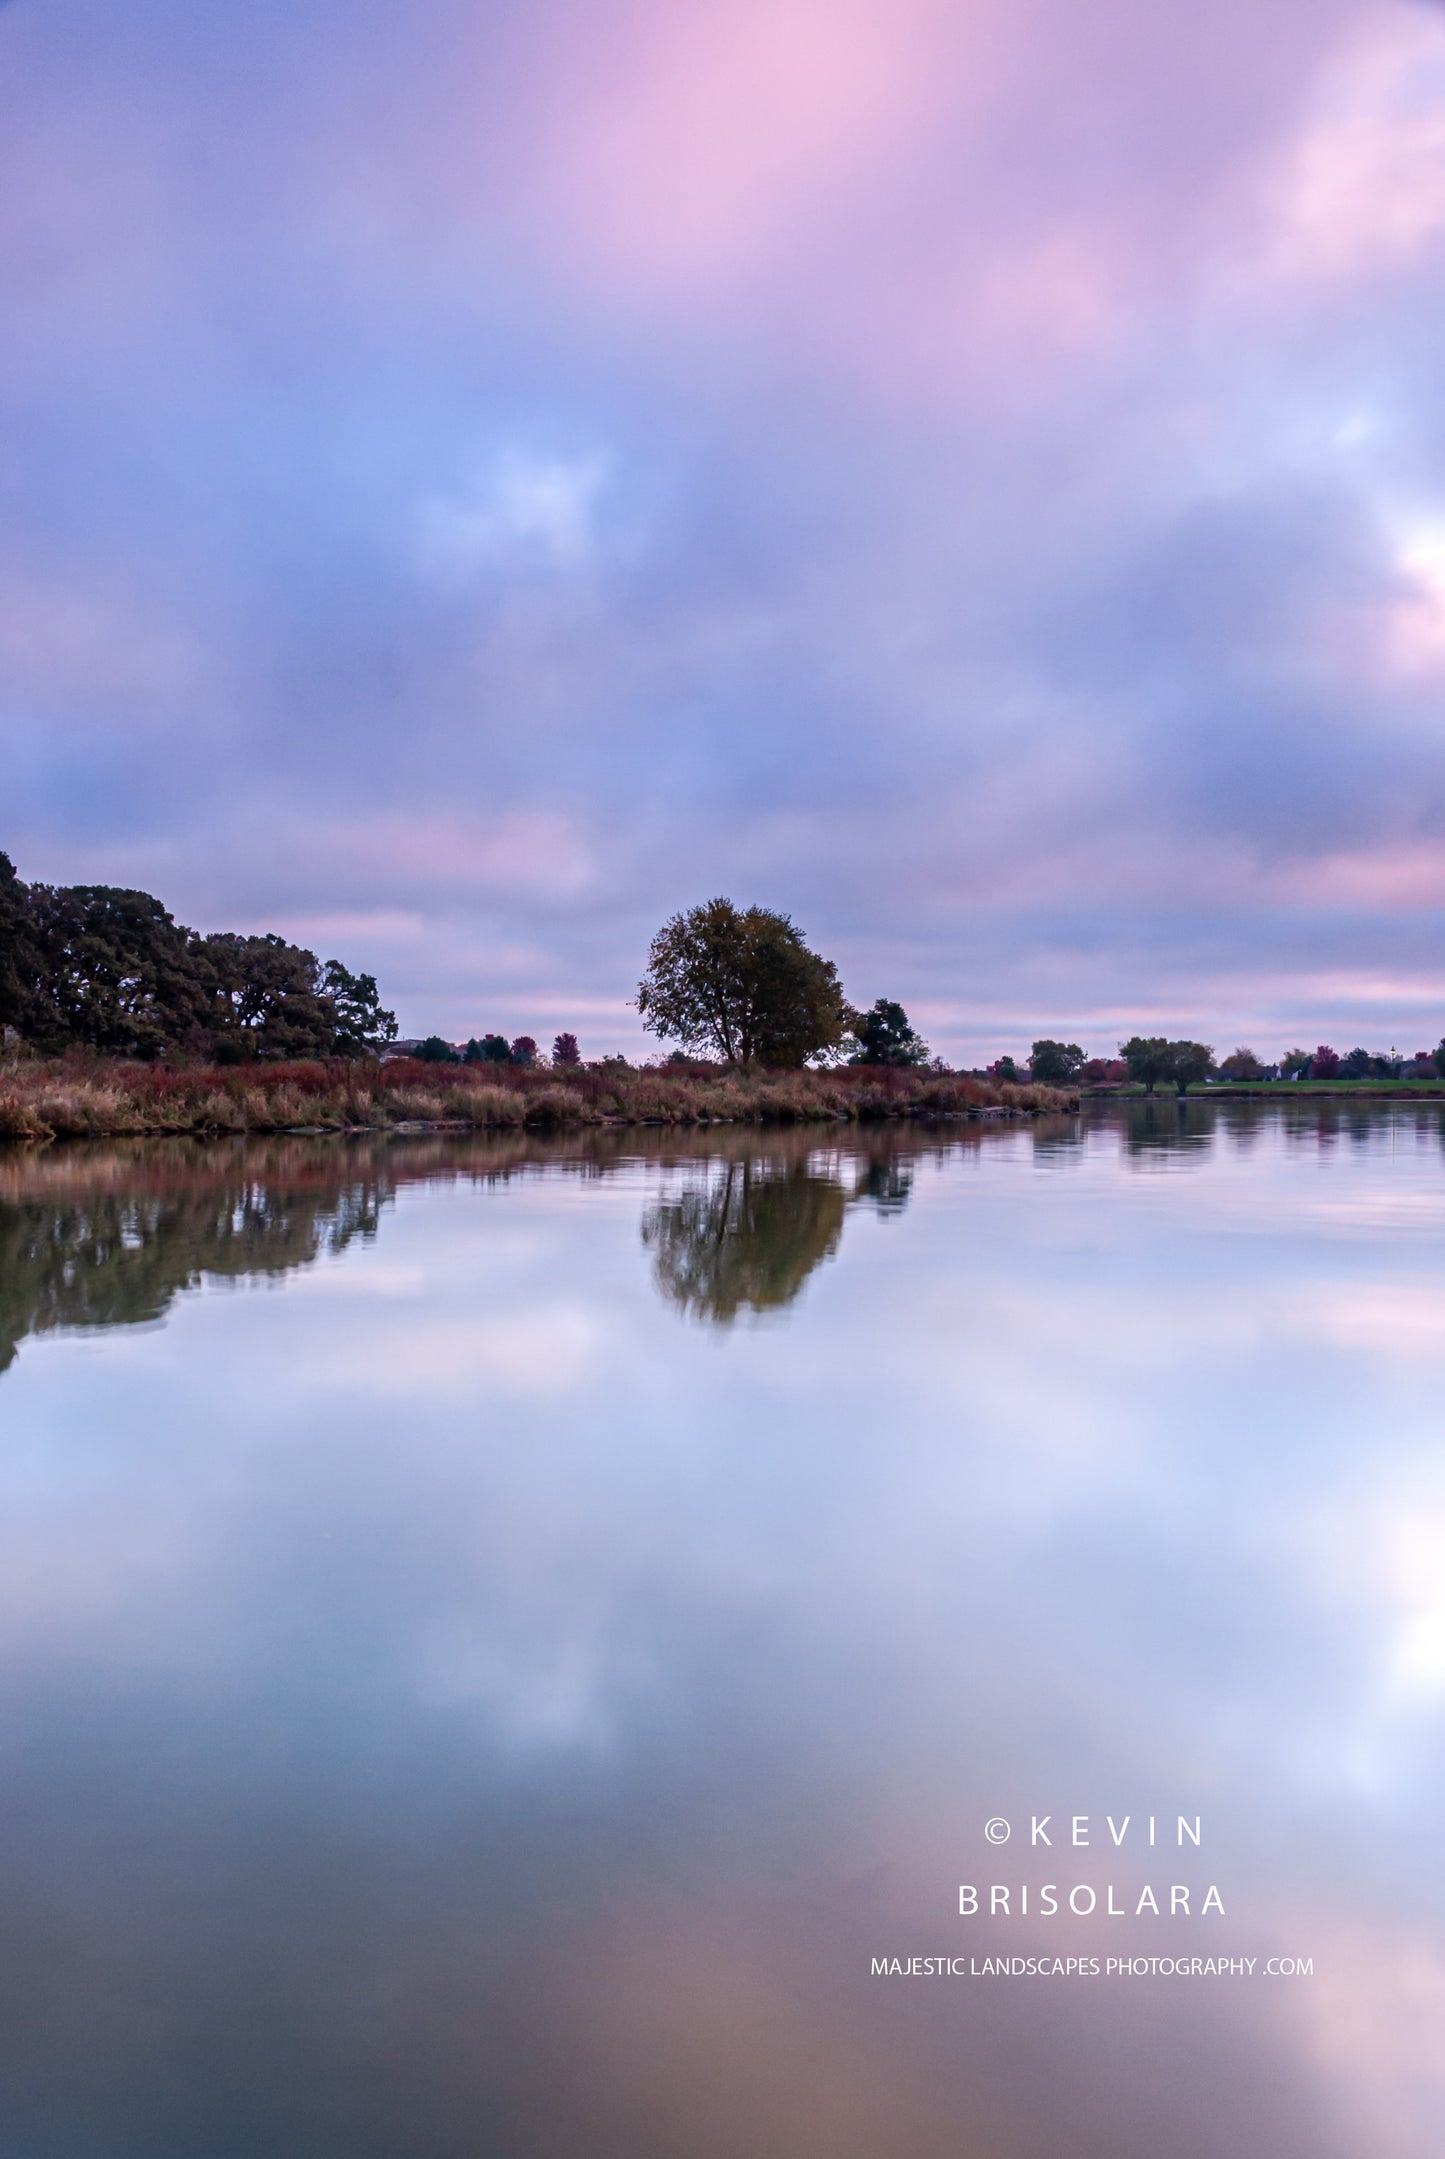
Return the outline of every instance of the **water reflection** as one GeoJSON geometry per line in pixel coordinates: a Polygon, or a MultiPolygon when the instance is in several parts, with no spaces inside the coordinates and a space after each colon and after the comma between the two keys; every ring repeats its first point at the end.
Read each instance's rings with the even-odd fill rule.
{"type": "Polygon", "coordinates": [[[156,1323],[179,1293],[203,1282],[278,1275],[313,1264],[323,1251],[339,1253],[356,1237],[374,1235],[380,1210],[375,1176],[338,1174],[340,1162],[274,1142],[207,1150],[161,1144],[14,1157],[0,1163],[0,1373],[12,1363],[20,1342],[31,1334],[156,1323]]]}
{"type": "Polygon", "coordinates": [[[642,1218],[642,1241],[652,1254],[654,1279],[663,1296],[689,1316],[726,1326],[745,1312],[760,1314],[790,1305],[814,1270],[837,1254],[848,1207],[866,1202],[882,1217],[896,1216],[906,1207],[915,1168],[898,1144],[876,1141],[826,1158],[814,1146],[793,1155],[747,1152],[722,1164],[719,1172],[652,1206],[642,1218]]]}
{"type": "MultiPolygon", "coordinates": [[[[1439,2159],[1445,1896],[1436,1845],[1445,1789],[1445,1501],[1437,1418],[1445,1371],[1445,1170],[1440,1109],[1371,1112],[1366,1129],[1268,1105],[1169,1105],[986,1133],[611,1135],[549,1143],[421,1140],[63,1151],[0,1161],[10,1330],[55,1329],[0,1385],[0,2151],[48,2159],[492,2159],[956,2157],[1439,2159]],[[1230,1954],[1312,1953],[1311,1984],[874,1982],[873,1954],[1075,1952],[1193,1948],[1182,1921],[1003,1919],[960,1933],[957,1882],[1020,1879],[1022,1854],[983,1847],[984,1818],[1200,1808],[1230,1954]],[[164,1331],[93,1324],[165,1310],[164,1331]]],[[[1107,1847],[1061,1879],[1109,1879],[1107,1847]]]]}
{"type": "Polygon", "coordinates": [[[595,1181],[644,1167],[688,1180],[684,1189],[643,1210],[642,1233],[662,1295],[690,1314],[721,1323],[788,1305],[817,1266],[836,1253],[847,1209],[866,1202],[880,1217],[901,1213],[911,1191],[915,1162],[940,1145],[923,1134],[873,1134],[824,1150],[804,1134],[731,1131],[680,1141],[674,1134],[610,1132],[546,1140],[534,1136],[228,1140],[204,1146],[188,1141],[125,1141],[81,1147],[0,1151],[0,1373],[28,1335],[156,1323],[179,1295],[208,1283],[283,1276],[376,1235],[399,1190],[439,1179],[490,1188],[549,1173],[595,1181]]]}

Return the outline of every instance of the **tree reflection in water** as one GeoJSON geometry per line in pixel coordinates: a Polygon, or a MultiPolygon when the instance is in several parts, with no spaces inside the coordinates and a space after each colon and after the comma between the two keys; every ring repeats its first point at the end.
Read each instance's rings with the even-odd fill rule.
{"type": "Polygon", "coordinates": [[[135,1147],[11,1157],[0,1166],[0,1372],[12,1363],[22,1340],[35,1333],[153,1323],[162,1318],[177,1295],[205,1281],[284,1274],[375,1232],[383,1195],[374,1172],[352,1164],[352,1175],[337,1178],[338,1157],[284,1141],[210,1150],[151,1141],[135,1147]]]}
{"type": "Polygon", "coordinates": [[[827,1168],[819,1170],[816,1154],[787,1157],[760,1151],[724,1161],[719,1175],[652,1206],[642,1221],[642,1240],[653,1254],[654,1278],[663,1295],[690,1317],[730,1326],[744,1311],[758,1314],[790,1305],[814,1270],[837,1253],[848,1206],[870,1201],[882,1215],[897,1214],[907,1202],[914,1166],[887,1147],[826,1156],[827,1168]]]}

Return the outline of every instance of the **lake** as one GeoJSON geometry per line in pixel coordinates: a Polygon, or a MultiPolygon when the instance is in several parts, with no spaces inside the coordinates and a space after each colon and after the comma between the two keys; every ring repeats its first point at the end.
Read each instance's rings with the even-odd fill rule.
{"type": "Polygon", "coordinates": [[[983,2159],[1422,2159],[1445,2152],[1445,1119],[1439,1106],[1156,1102],[1026,1126],[611,1134],[550,1144],[428,1137],[120,1145],[0,1155],[0,2152],[17,2159],[983,2159]]]}

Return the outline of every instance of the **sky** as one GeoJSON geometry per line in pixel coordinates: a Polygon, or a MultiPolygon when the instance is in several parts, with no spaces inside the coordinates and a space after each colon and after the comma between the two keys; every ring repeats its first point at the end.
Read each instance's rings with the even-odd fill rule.
{"type": "Polygon", "coordinates": [[[406,1033],[578,1032],[585,1055],[647,1046],[630,1001],[657,925],[716,892],[790,912],[860,1004],[897,996],[937,1050],[970,1063],[1054,1034],[1103,1052],[1139,1029],[1256,1046],[1433,1047],[1445,1025],[1445,7],[1405,0],[695,0],[255,0],[244,10],[161,0],[0,0],[0,841],[26,878],[142,885],[196,928],[278,929],[377,976],[406,1033]]]}

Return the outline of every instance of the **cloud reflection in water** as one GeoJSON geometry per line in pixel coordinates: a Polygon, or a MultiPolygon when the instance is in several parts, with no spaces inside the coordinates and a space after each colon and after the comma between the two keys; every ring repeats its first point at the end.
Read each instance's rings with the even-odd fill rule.
{"type": "MultiPolygon", "coordinates": [[[[0,1642],[6,1848],[0,1859],[0,2122],[7,2147],[144,2159],[296,2149],[322,2155],[797,2153],[1212,2158],[1231,2149],[1343,2159],[1433,2159],[1439,2115],[1441,1692],[1433,1561],[1445,1528],[1438,1450],[1445,1159],[1436,1109],[1343,1118],[1158,1104],[1133,1119],[931,1139],[647,1135],[543,1149],[446,1142],[9,1156],[0,1195],[6,1325],[25,1345],[0,1383],[0,1642]],[[1219,1880],[1229,1916],[1209,1945],[1317,1958],[1311,1985],[953,1983],[905,1988],[868,1980],[869,1955],[966,1949],[1171,1952],[1203,1938],[1168,1921],[959,1924],[956,1882],[1021,1879],[1019,1851],[986,1852],[981,1822],[1043,1811],[1203,1813],[1207,1852],[1179,1878],[1219,1880]],[[77,1292],[105,1252],[144,1295],[77,1292]],[[95,1323],[167,1311],[161,1332],[95,1323]]],[[[1146,1854],[1061,1854],[1057,1880],[1147,1880],[1146,1854]]]]}

